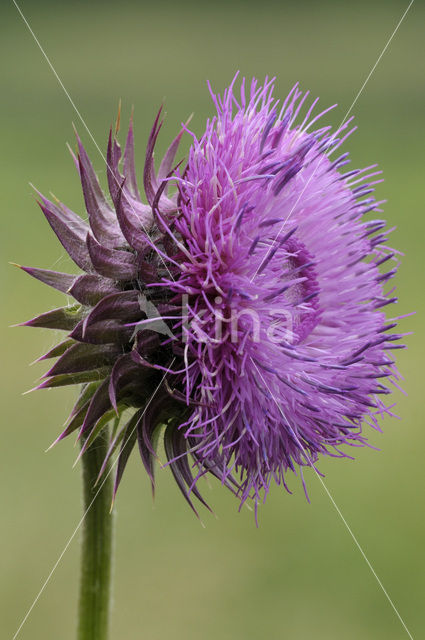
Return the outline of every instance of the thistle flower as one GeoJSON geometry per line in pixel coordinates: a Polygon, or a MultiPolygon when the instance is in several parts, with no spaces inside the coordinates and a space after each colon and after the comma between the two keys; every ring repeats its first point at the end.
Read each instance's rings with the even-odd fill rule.
{"type": "Polygon", "coordinates": [[[273,80],[259,87],[254,79],[246,99],[244,81],[238,98],[233,84],[220,96],[212,95],[217,111],[199,140],[195,135],[183,173],[172,165],[182,133],[172,142],[156,174],[152,154],[161,125],[158,114],[148,141],[143,179],[147,205],[140,198],[134,166],[132,124],[129,130],[121,169],[121,152],[115,135],[110,134],[107,158],[108,184],[113,207],[105,197],[79,137],[77,163],[88,215],[88,223],[60,203],[55,204],[40,196],[40,207],[64,247],[85,275],[74,276],[24,267],[34,277],[74,297],[78,304],[44,314],[24,324],[69,331],[67,339],[43,357],[59,357],[39,387],[84,383],[82,393],[59,440],[77,429],[85,440],[82,455],[109,420],[131,406],[134,415],[122,427],[117,419],[105,463],[119,446],[115,491],[135,442],[152,483],[157,432],[164,425],[164,446],[174,478],[193,509],[192,495],[204,503],[196,483],[207,472],[216,476],[241,500],[266,498],[272,479],[286,487],[286,473],[315,465],[320,455],[347,456],[341,445],[362,446],[368,442],[362,432],[364,422],[379,430],[378,417],[391,412],[381,398],[391,391],[382,380],[395,381],[398,374],[388,353],[401,336],[390,332],[397,323],[386,323],[383,307],[396,301],[392,291],[383,290],[396,271],[396,267],[381,273],[380,266],[394,261],[395,253],[386,246],[385,221],[368,219],[381,205],[372,195],[377,165],[344,173],[342,169],[349,161],[348,153],[332,158],[349,134],[347,122],[332,134],[329,126],[315,127],[323,113],[312,117],[315,100],[302,119],[299,115],[308,97],[295,86],[281,106],[273,97],[273,80]]]}
{"type": "MultiPolygon", "coordinates": [[[[158,187],[170,172],[183,132],[179,133],[168,148],[156,173],[153,160],[155,143],[161,127],[160,110],[155,120],[147,145],[143,181],[147,204],[141,200],[135,172],[133,123],[131,119],[121,164],[121,150],[116,137],[119,127],[119,116],[115,132],[111,128],[107,150],[107,177],[111,202],[104,194],[89,158],[77,134],[77,156],[71,151],[80,177],[88,219],[84,220],[61,202],[52,202],[39,193],[39,204],[48,222],[69,255],[84,273],[76,276],[38,268],[21,267],[28,274],[74,298],[77,304],[52,310],[28,321],[22,325],[68,331],[68,337],[38,360],[58,358],[37,388],[41,389],[82,383],[81,394],[72,410],[64,430],[53,444],[77,430],[84,442],[80,456],[85,452],[109,421],[116,418],[107,456],[101,470],[102,474],[114,452],[120,449],[115,482],[115,493],[131,451],[137,441],[142,460],[153,483],[154,430],[160,425],[175,423],[179,413],[176,402],[162,370],[173,358],[170,345],[161,346],[161,338],[169,329],[162,319],[180,310],[168,301],[170,295],[162,289],[151,285],[170,272],[163,257],[174,251],[154,220],[153,204],[171,216],[177,213],[176,195],[168,197],[166,185],[158,187]],[[134,408],[132,416],[124,425],[119,422],[127,408],[134,408]]],[[[180,482],[182,468],[186,472],[187,463],[172,464],[173,471],[180,482]]],[[[167,452],[172,451],[174,445],[166,429],[167,452]]]]}

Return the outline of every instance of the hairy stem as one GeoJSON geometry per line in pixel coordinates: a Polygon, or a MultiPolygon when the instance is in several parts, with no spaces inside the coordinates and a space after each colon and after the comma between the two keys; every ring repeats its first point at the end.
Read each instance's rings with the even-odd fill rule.
{"type": "Polygon", "coordinates": [[[110,512],[113,490],[113,481],[109,466],[105,469],[104,474],[96,487],[94,485],[107,451],[108,433],[101,433],[82,456],[84,511],[82,530],[81,570],[78,630],[78,640],[107,640],[109,627],[110,605],[113,526],[113,516],[110,512]]]}

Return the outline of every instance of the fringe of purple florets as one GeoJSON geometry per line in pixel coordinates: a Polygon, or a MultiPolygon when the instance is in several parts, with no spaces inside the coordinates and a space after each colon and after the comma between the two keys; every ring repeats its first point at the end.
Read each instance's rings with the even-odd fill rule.
{"type": "Polygon", "coordinates": [[[386,246],[385,221],[369,219],[381,206],[371,195],[379,172],[374,164],[362,170],[344,171],[349,154],[334,155],[350,133],[348,120],[333,134],[328,126],[313,130],[322,113],[312,118],[313,102],[300,124],[296,123],[307,96],[294,87],[282,106],[273,98],[273,81],[260,87],[253,81],[246,101],[244,81],[237,97],[232,86],[221,96],[212,95],[218,112],[199,141],[194,135],[186,172],[179,182],[181,215],[173,223],[173,233],[180,250],[180,275],[176,282],[166,279],[165,285],[187,299],[188,319],[184,327],[186,372],[184,379],[184,396],[199,403],[181,428],[196,450],[200,476],[212,462],[225,480],[234,472],[241,477],[239,492],[242,503],[252,495],[256,501],[267,494],[272,480],[285,485],[286,470],[315,464],[320,454],[349,457],[340,445],[360,446],[366,444],[362,422],[379,429],[377,418],[391,412],[382,399],[398,375],[390,354],[400,336],[391,332],[395,323],[386,324],[382,307],[395,301],[392,290],[384,292],[384,286],[396,273],[395,252],[386,246]],[[277,320],[282,313],[295,319],[292,333],[283,335],[280,344],[271,343],[267,335],[271,315],[277,320]],[[231,316],[241,314],[236,341],[231,339],[231,316]],[[258,335],[255,340],[251,311],[259,320],[258,335]],[[219,338],[215,330],[219,318],[221,329],[219,338]],[[384,274],[378,266],[391,264],[384,274]]]}

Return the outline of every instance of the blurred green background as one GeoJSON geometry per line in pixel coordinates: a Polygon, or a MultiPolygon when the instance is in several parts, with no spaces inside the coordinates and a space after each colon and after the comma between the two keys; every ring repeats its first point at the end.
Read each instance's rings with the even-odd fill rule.
{"type": "MultiPolygon", "coordinates": [[[[112,639],[238,640],[271,639],[396,639],[408,637],[315,475],[306,473],[312,504],[307,504],[298,478],[289,478],[294,496],[275,486],[260,513],[258,530],[248,509],[238,514],[236,501],[214,482],[204,490],[218,517],[203,513],[205,528],[195,519],[174,486],[169,471],[158,471],[157,499],[152,507],[148,480],[134,455],[118,495],[113,627],[112,639]]],[[[247,76],[277,75],[277,94],[284,95],[297,80],[326,106],[337,101],[340,106],[327,120],[336,124],[342,119],[404,11],[408,2],[280,2],[72,3],[59,4],[21,0],[21,8],[101,148],[105,148],[108,128],[122,97],[124,121],[134,103],[138,165],[141,171],[146,138],[158,106],[164,101],[168,115],[159,146],[161,152],[181,122],[194,111],[193,128],[200,134],[204,118],[213,112],[205,80],[221,91],[239,68],[247,76]]],[[[2,61],[0,113],[2,150],[1,281],[1,532],[0,577],[1,637],[10,640],[80,519],[80,470],[71,468],[77,452],[70,439],[46,454],[75,399],[73,390],[21,394],[35,384],[45,367],[28,365],[59,338],[46,331],[8,327],[63,302],[63,297],[8,265],[7,261],[65,271],[69,263],[34,201],[29,180],[47,194],[50,190],[75,210],[83,213],[83,202],[74,168],[64,143],[73,141],[71,122],[75,121],[99,173],[104,179],[103,162],[11,1],[2,3],[0,57],[2,61]]],[[[349,141],[355,167],[378,161],[386,179],[377,194],[388,199],[384,215],[396,228],[391,243],[406,254],[397,280],[400,314],[415,310],[419,313],[403,321],[402,330],[416,332],[408,339],[409,349],[398,354],[408,396],[396,394],[401,420],[385,420],[384,434],[370,433],[370,442],[381,450],[358,450],[355,462],[327,460],[320,464],[330,491],[415,638],[423,637],[425,625],[424,492],[423,450],[425,443],[423,411],[423,220],[424,6],[417,0],[355,106],[358,131],[349,141]]],[[[80,548],[76,535],[18,637],[22,640],[68,640],[74,637],[80,548]]]]}

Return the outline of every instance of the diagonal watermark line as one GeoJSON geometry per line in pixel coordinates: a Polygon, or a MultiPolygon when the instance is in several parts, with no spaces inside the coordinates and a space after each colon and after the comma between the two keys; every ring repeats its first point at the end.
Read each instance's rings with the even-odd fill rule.
{"type": "MultiPolygon", "coordinates": [[[[12,0],[23,21],[31,34],[38,47],[61,87],[73,108],[103,160],[113,176],[118,187],[123,187],[119,183],[106,159],[106,158],[76,105],[66,88],[48,56],[31,27],[19,6],[15,0],[12,0]]],[[[160,252],[157,252],[159,257],[172,280],[175,280],[164,260],[160,252]]],[[[140,222],[141,228],[151,242],[152,246],[154,246],[148,232],[141,221],[140,222]]],[[[130,201],[129,203],[133,213],[137,215],[135,209],[130,201]]]]}
{"type": "MultiPolygon", "coordinates": [[[[414,0],[411,0],[408,6],[399,20],[396,26],[377,59],[358,92],[353,101],[333,135],[334,138],[344,124],[374,72],[397,32],[414,2],[414,0]]],[[[290,218],[305,192],[321,165],[325,156],[323,155],[320,159],[310,177],[307,181],[290,211],[284,220],[272,242],[268,251],[263,259],[260,263],[250,281],[251,283],[257,275],[261,267],[270,253],[274,248],[278,238],[281,234],[286,224],[290,218]]]]}
{"type": "MultiPolygon", "coordinates": [[[[100,492],[102,488],[118,461],[120,453],[118,454],[112,464],[108,472],[100,485],[93,498],[66,544],[52,568],[41,588],[12,638],[12,640],[16,640],[21,630],[51,579],[53,575],[80,528],[100,492]]],[[[146,405],[140,418],[142,418],[165,379],[167,372],[165,372],[161,380],[155,389],[146,405]]],[[[135,426],[123,446],[125,447],[133,434],[137,427],[137,422],[135,426]]],[[[169,366],[171,368],[176,358],[174,357],[169,366]]]]}
{"type": "Polygon", "coordinates": [[[343,124],[351,112],[357,101],[370,79],[379,63],[389,46],[410,9],[414,2],[414,0],[411,0],[392,33],[372,68],[354,99],[352,104],[348,110],[340,126],[343,124]]]}
{"type": "MultiPolygon", "coordinates": [[[[347,530],[370,570],[380,587],[400,622],[411,640],[414,640],[411,634],[399,612],[380,579],[355,535],[350,527],[333,497],[311,459],[307,451],[298,438],[296,433],[292,430],[293,435],[304,454],[307,460],[309,465],[314,471],[328,497],[347,530]]],[[[283,418],[287,423],[287,419],[282,409],[252,357],[250,358],[261,379],[276,405],[283,418]]]]}

